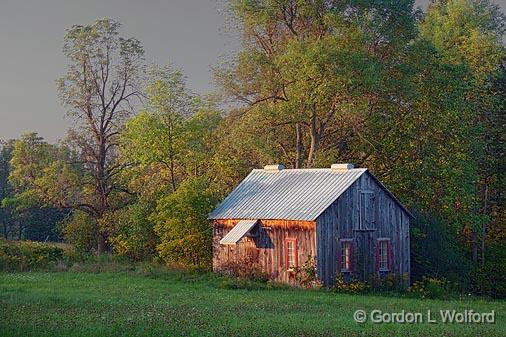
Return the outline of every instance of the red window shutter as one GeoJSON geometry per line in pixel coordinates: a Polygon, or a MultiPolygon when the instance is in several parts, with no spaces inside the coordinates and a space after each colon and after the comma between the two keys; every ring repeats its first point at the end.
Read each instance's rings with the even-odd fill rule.
{"type": "Polygon", "coordinates": [[[285,239],[284,246],[284,254],[285,260],[284,258],[285,262],[284,260],[285,269],[289,269],[288,260],[288,241],[289,240],[285,239]]]}
{"type": "Polygon", "coordinates": [[[393,254],[391,240],[388,240],[387,248],[388,250],[388,269],[391,271],[393,271],[393,254]]]}
{"type": "Polygon", "coordinates": [[[342,271],[342,254],[343,246],[343,242],[340,242],[338,252],[338,269],[337,269],[339,273],[342,271]]]}
{"type": "Polygon", "coordinates": [[[353,262],[353,243],[351,240],[349,243],[349,256],[350,262],[349,271],[353,271],[354,266],[353,262]]]}
{"type": "Polygon", "coordinates": [[[381,242],[380,240],[376,240],[375,251],[375,261],[376,271],[379,272],[380,268],[380,246],[381,242]]]}
{"type": "Polygon", "coordinates": [[[298,252],[297,243],[297,239],[294,238],[292,241],[293,241],[293,245],[294,261],[295,267],[298,268],[298,252]]]}

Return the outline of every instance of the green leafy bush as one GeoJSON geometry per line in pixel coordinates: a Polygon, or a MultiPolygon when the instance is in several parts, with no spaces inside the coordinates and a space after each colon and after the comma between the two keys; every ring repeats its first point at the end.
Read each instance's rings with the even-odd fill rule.
{"type": "Polygon", "coordinates": [[[161,258],[168,264],[176,263],[189,266],[197,266],[210,268],[212,256],[212,235],[207,216],[212,210],[216,202],[214,195],[209,191],[206,177],[188,179],[181,184],[174,193],[164,197],[159,200],[155,211],[150,219],[155,223],[155,231],[160,239],[157,250],[161,258]]]}
{"type": "Polygon", "coordinates": [[[372,293],[377,292],[381,293],[392,292],[399,294],[403,293],[406,290],[408,282],[408,275],[402,275],[390,273],[381,276],[376,273],[372,274],[365,280],[360,280],[352,277],[346,281],[340,273],[336,277],[334,288],[335,292],[356,294],[357,293],[372,293]]]}
{"type": "Polygon", "coordinates": [[[94,219],[82,211],[74,210],[71,215],[66,221],[62,223],[63,229],[62,229],[64,236],[66,242],[73,244],[76,249],[85,252],[89,252],[96,248],[97,244],[97,237],[96,233],[98,232],[99,225],[94,219]]]}
{"type": "Polygon", "coordinates": [[[135,262],[152,258],[155,254],[155,250],[158,239],[153,229],[153,223],[148,220],[149,214],[153,211],[148,203],[138,202],[125,208],[107,215],[103,221],[113,224],[114,229],[109,238],[109,241],[115,253],[121,256],[127,257],[135,262]]]}
{"type": "Polygon", "coordinates": [[[371,292],[387,292],[391,291],[396,292],[401,292],[405,291],[409,284],[409,274],[403,274],[389,273],[380,277],[377,273],[373,273],[369,278],[367,282],[369,286],[371,292]]]}
{"type": "Polygon", "coordinates": [[[488,247],[485,265],[479,267],[475,267],[472,273],[473,293],[484,296],[503,299],[506,298],[506,247],[500,244],[492,245],[488,247]]]}
{"type": "Polygon", "coordinates": [[[53,245],[27,241],[12,242],[4,240],[0,240],[0,270],[5,271],[23,271],[48,268],[56,264],[62,258],[64,251],[62,248],[53,245]]]}
{"type": "Polygon", "coordinates": [[[427,277],[423,277],[422,280],[414,282],[412,286],[408,289],[408,293],[414,296],[419,298],[440,299],[449,298],[453,297],[457,295],[457,284],[451,282],[443,278],[427,277]]]}
{"type": "Polygon", "coordinates": [[[370,287],[367,283],[359,280],[354,279],[348,282],[344,279],[341,273],[337,273],[334,285],[334,290],[339,293],[344,293],[353,294],[362,293],[368,291],[370,287]]]}
{"type": "Polygon", "coordinates": [[[318,279],[317,274],[316,263],[314,257],[308,256],[307,260],[299,267],[295,268],[295,279],[299,285],[305,288],[321,288],[322,284],[318,279]]]}

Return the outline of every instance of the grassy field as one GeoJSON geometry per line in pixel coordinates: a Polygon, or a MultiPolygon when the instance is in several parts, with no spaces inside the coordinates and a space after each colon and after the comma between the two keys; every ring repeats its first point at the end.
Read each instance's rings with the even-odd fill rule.
{"type": "Polygon", "coordinates": [[[150,277],[123,272],[115,273],[52,272],[0,273],[0,336],[219,336],[456,336],[506,336],[506,301],[464,300],[437,301],[384,296],[346,295],[325,291],[308,291],[293,289],[232,290],[219,288],[220,278],[211,275],[172,273],[150,277]],[[357,308],[369,312],[374,309],[390,312],[407,311],[425,313],[428,308],[435,312],[441,309],[485,311],[496,310],[496,324],[433,324],[429,323],[413,324],[390,324],[356,323],[352,317],[357,308]]]}

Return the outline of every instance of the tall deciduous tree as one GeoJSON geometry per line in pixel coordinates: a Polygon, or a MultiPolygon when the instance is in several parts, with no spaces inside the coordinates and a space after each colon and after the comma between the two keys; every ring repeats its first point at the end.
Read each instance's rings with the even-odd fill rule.
{"type": "MultiPolygon", "coordinates": [[[[143,49],[139,41],[134,38],[124,38],[119,35],[120,24],[110,19],[102,19],[89,26],[72,26],[65,35],[64,52],[68,59],[69,63],[66,75],[58,80],[58,89],[61,102],[67,109],[69,115],[75,119],[76,125],[69,133],[69,142],[76,150],[85,170],[85,178],[79,181],[79,189],[86,194],[86,199],[77,201],[73,206],[85,212],[98,222],[108,212],[117,207],[122,193],[127,192],[115,177],[124,169],[124,164],[117,162],[117,153],[118,137],[125,121],[132,111],[136,101],[141,95],[141,82],[143,71],[143,49]]],[[[105,251],[108,233],[107,228],[102,228],[97,234],[97,252],[105,251]]]]}
{"type": "Polygon", "coordinates": [[[130,155],[132,160],[139,162],[151,164],[155,163],[160,164],[167,170],[172,191],[176,191],[180,178],[180,164],[181,140],[184,122],[189,118],[193,107],[193,96],[186,87],[185,80],[181,72],[169,66],[165,67],[155,66],[149,71],[150,77],[146,90],[147,100],[140,115],[129,122],[124,139],[128,144],[123,148],[124,153],[130,155]]]}
{"type": "Polygon", "coordinates": [[[128,188],[136,193],[137,201],[126,209],[117,212],[110,222],[116,225],[112,239],[113,247],[119,253],[137,258],[153,252],[156,246],[168,262],[182,262],[192,264],[203,264],[209,251],[210,234],[206,216],[209,208],[200,208],[202,202],[212,194],[207,190],[209,179],[203,177],[208,173],[215,142],[214,131],[221,119],[220,114],[211,101],[199,97],[188,90],[182,73],[170,67],[155,67],[150,72],[150,78],[146,89],[147,99],[142,111],[127,123],[121,137],[121,160],[130,167],[121,175],[128,183],[128,188]],[[166,211],[165,207],[172,202],[182,203],[187,214],[166,211]],[[191,193],[190,188],[201,189],[205,188],[196,195],[191,193]],[[144,245],[138,245],[139,238],[143,240],[144,245]],[[185,198],[195,198],[190,200],[182,200],[185,198]],[[181,190],[181,185],[186,186],[181,190]]]}
{"type": "Polygon", "coordinates": [[[295,168],[305,166],[310,167],[329,159],[323,157],[323,151],[328,148],[345,149],[351,134],[359,130],[370,107],[378,101],[380,96],[388,94],[386,89],[393,85],[390,79],[396,76],[393,55],[413,37],[415,15],[412,9],[413,1],[366,3],[362,2],[314,1],[283,0],[284,1],[232,1],[232,10],[242,28],[244,39],[244,48],[228,67],[217,72],[217,77],[226,94],[247,106],[241,118],[254,118],[266,143],[275,143],[278,157],[295,168]]]}
{"type": "Polygon", "coordinates": [[[156,67],[151,73],[151,77],[146,89],[147,99],[142,111],[128,122],[122,137],[122,160],[139,165],[148,171],[154,168],[159,172],[158,177],[162,178],[163,186],[167,185],[173,193],[182,181],[190,177],[200,176],[205,173],[208,164],[206,159],[212,153],[212,133],[220,121],[220,114],[211,101],[199,97],[188,90],[183,76],[181,72],[170,67],[156,67]]]}
{"type": "Polygon", "coordinates": [[[481,227],[472,229],[473,260],[478,262],[478,252],[481,252],[480,257],[481,263],[485,263],[485,244],[490,230],[495,231],[505,226],[503,191],[505,187],[504,169],[506,165],[506,143],[504,137],[504,127],[506,120],[504,93],[504,63],[506,59],[506,50],[503,43],[503,39],[506,28],[506,18],[498,6],[487,0],[450,0],[446,1],[436,1],[429,6],[427,13],[420,25],[421,36],[431,42],[442,56],[443,61],[451,64],[466,66],[470,71],[466,79],[471,87],[465,97],[467,104],[475,114],[471,118],[478,125],[482,125],[483,131],[475,141],[480,144],[481,154],[477,159],[480,161],[478,186],[480,203],[479,210],[482,215],[488,217],[489,221],[481,221],[481,227]]]}

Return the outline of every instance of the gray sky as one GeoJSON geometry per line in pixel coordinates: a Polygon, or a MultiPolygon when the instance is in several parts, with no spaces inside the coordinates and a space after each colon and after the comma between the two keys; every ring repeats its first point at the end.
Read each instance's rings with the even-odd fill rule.
{"type": "MultiPolygon", "coordinates": [[[[205,93],[214,90],[210,67],[217,64],[220,58],[237,49],[239,45],[238,37],[226,29],[226,18],[222,12],[223,2],[218,0],[40,0],[0,0],[0,139],[16,138],[26,131],[35,131],[51,142],[64,136],[71,121],[65,117],[56,95],[55,80],[64,73],[66,61],[62,53],[64,30],[75,24],[90,24],[99,18],[110,17],[118,20],[123,24],[122,31],[124,36],[138,38],[145,47],[147,61],[165,64],[169,62],[182,69],[188,80],[189,87],[196,92],[205,93]]],[[[421,5],[429,0],[418,0],[421,5]]]]}

